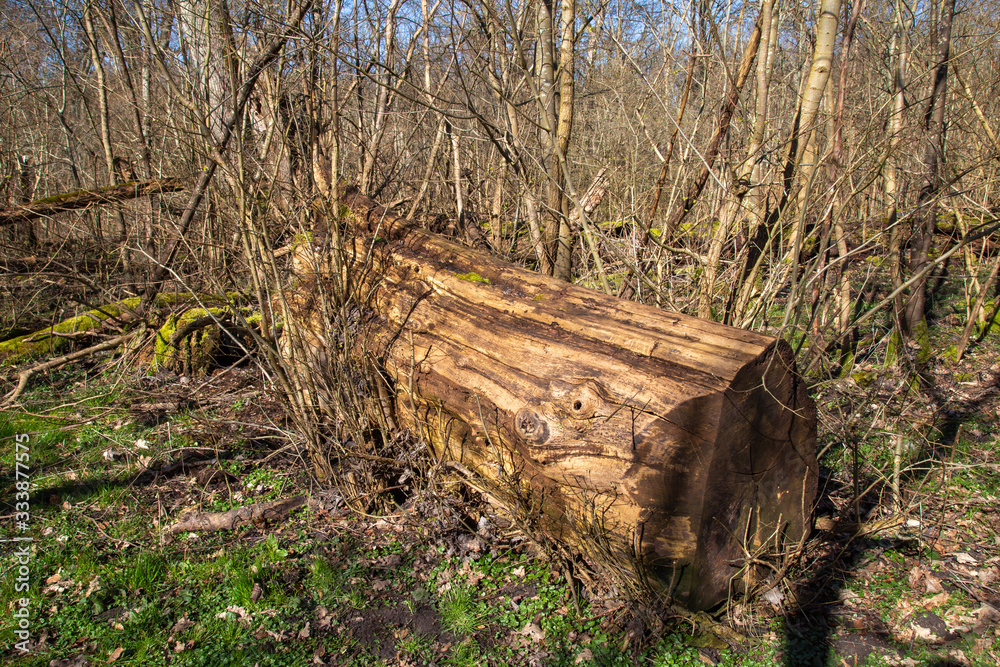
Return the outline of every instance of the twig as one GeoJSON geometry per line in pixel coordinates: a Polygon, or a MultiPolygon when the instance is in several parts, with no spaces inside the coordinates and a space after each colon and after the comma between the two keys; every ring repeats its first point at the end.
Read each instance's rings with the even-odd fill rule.
{"type": "Polygon", "coordinates": [[[132,338],[136,333],[132,332],[108,340],[90,347],[52,359],[22,371],[18,377],[18,383],[16,387],[6,398],[0,407],[8,407],[23,393],[29,380],[36,374],[62,366],[74,361],[102,351],[115,348],[132,338]]]}

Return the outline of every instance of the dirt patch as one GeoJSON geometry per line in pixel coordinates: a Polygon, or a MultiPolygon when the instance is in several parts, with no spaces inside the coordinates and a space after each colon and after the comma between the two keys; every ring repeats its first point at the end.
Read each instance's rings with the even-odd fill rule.
{"type": "Polygon", "coordinates": [[[398,651],[398,644],[412,633],[424,636],[436,644],[447,644],[455,641],[455,636],[451,633],[442,630],[437,612],[432,607],[424,605],[411,609],[406,603],[399,603],[395,605],[363,610],[350,610],[349,617],[344,624],[350,636],[369,652],[383,659],[389,659],[395,657],[398,651]]]}

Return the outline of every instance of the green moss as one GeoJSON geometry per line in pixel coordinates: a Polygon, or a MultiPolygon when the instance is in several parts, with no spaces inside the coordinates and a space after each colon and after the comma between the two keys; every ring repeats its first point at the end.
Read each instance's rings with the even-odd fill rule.
{"type": "Polygon", "coordinates": [[[154,345],[153,368],[168,368],[180,373],[195,375],[202,374],[207,371],[213,356],[219,347],[220,335],[218,327],[210,326],[197,330],[178,342],[176,347],[170,344],[171,339],[177,330],[200,318],[210,315],[222,317],[228,314],[228,310],[221,308],[193,308],[185,311],[179,316],[171,314],[157,333],[154,345]]]}
{"type": "Polygon", "coordinates": [[[81,195],[90,194],[91,191],[85,190],[78,190],[54,195],[37,200],[31,203],[30,206],[44,205],[51,204],[56,204],[81,195]]]}
{"type": "Polygon", "coordinates": [[[896,365],[899,361],[900,357],[900,350],[903,344],[902,339],[898,331],[894,329],[889,336],[887,346],[885,357],[885,366],[888,367],[896,365]]]}
{"type": "Polygon", "coordinates": [[[124,312],[133,309],[139,305],[139,298],[137,297],[119,303],[109,304],[68,319],[50,327],[0,343],[0,358],[6,364],[14,365],[32,357],[60,352],[68,346],[70,340],[67,335],[88,331],[98,327],[102,322],[110,317],[118,317],[124,312]]]}
{"type": "MultiPolygon", "coordinates": [[[[108,304],[67,319],[54,325],[23,336],[0,342],[0,365],[15,365],[35,357],[64,352],[72,340],[68,335],[87,331],[97,328],[106,319],[119,317],[138,308],[141,297],[133,297],[121,301],[108,304]]],[[[194,295],[190,293],[161,293],[154,299],[154,308],[166,308],[196,301],[208,304],[224,304],[226,300],[216,295],[194,295]]]]}
{"type": "Polygon", "coordinates": [[[456,278],[466,281],[479,283],[490,284],[490,281],[486,278],[485,278],[474,272],[470,272],[465,274],[455,274],[456,278]]]}
{"type": "Polygon", "coordinates": [[[860,371],[852,374],[851,376],[859,386],[866,387],[870,386],[876,378],[876,373],[869,371],[860,371]]]}
{"type": "Polygon", "coordinates": [[[923,317],[913,333],[913,338],[919,346],[919,350],[916,355],[918,364],[924,366],[930,362],[933,355],[931,345],[929,328],[926,319],[923,317]]]}
{"type": "Polygon", "coordinates": [[[533,297],[535,301],[542,301],[545,297],[545,295],[541,293],[539,293],[533,297]]]}

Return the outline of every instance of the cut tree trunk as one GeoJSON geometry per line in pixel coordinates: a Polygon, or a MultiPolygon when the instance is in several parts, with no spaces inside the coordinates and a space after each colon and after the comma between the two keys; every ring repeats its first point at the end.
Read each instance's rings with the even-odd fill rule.
{"type": "MultiPolygon", "coordinates": [[[[351,276],[372,296],[357,338],[364,353],[377,361],[394,384],[395,420],[423,437],[438,455],[472,469],[490,485],[490,493],[515,507],[549,536],[582,551],[592,560],[633,576],[694,609],[710,608],[760,579],[762,562],[777,566],[806,536],[817,484],[814,406],[795,370],[791,348],[782,340],[618,299],[519,268],[411,226],[366,197],[350,191],[342,199],[351,276]]],[[[324,243],[299,245],[294,263],[300,287],[288,293],[293,319],[317,348],[330,338],[318,327],[317,298],[307,292],[330,261],[317,253],[324,243]]]]}

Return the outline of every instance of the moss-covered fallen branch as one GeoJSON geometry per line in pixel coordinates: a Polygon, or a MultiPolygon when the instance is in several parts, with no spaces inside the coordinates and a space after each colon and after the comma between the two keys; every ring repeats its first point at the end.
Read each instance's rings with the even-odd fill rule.
{"type": "Polygon", "coordinates": [[[47,197],[18,208],[0,212],[0,227],[20,223],[69,211],[82,209],[95,204],[103,204],[128,200],[147,195],[182,191],[184,187],[179,178],[164,178],[138,182],[129,182],[95,190],[81,190],[47,197]]]}
{"type": "MultiPolygon", "coordinates": [[[[140,297],[132,297],[121,301],[105,305],[65,320],[52,326],[24,335],[0,343],[0,365],[15,365],[31,358],[63,352],[76,335],[96,330],[109,320],[116,322],[128,321],[140,302],[140,297]]],[[[187,304],[196,305],[200,304],[223,305],[227,299],[213,295],[195,295],[191,293],[162,293],[156,296],[155,308],[169,308],[187,304]]]]}

